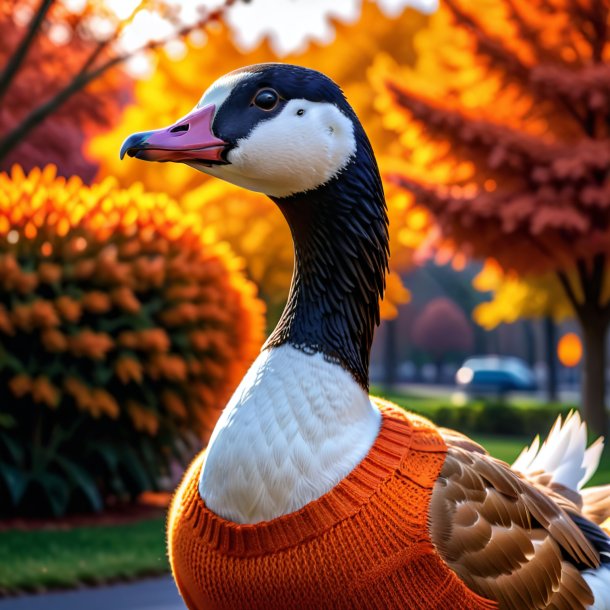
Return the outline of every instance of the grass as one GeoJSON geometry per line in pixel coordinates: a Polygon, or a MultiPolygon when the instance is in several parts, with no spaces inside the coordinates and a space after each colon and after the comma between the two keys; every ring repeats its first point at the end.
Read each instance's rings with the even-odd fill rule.
{"type": "Polygon", "coordinates": [[[69,588],[83,584],[96,584],[117,580],[126,580],[141,576],[163,573],[169,569],[165,549],[164,518],[155,518],[128,524],[81,527],[66,529],[9,530],[0,532],[0,593],[11,593],[22,591],[38,591],[54,588],[69,588]]]}
{"type": "MultiPolygon", "coordinates": [[[[451,396],[434,396],[414,394],[405,392],[387,391],[382,388],[377,386],[373,386],[370,393],[374,396],[379,396],[396,403],[410,410],[416,411],[421,413],[432,412],[442,407],[452,406],[464,406],[464,404],[453,404],[451,396]]],[[[525,410],[533,408],[542,408],[551,411],[557,411],[563,408],[572,408],[576,409],[577,405],[570,403],[550,402],[544,401],[534,398],[519,396],[511,396],[505,401],[512,407],[525,410]]],[[[491,396],[491,402],[498,402],[497,398],[491,396]]],[[[478,402],[475,398],[465,403],[472,402],[478,402]]]]}
{"type": "MultiPolygon", "coordinates": [[[[120,525],[105,525],[67,529],[42,529],[27,531],[16,530],[0,531],[0,594],[22,591],[39,591],[47,589],[76,587],[82,584],[96,584],[116,580],[123,580],[166,572],[169,568],[165,548],[164,519],[158,518],[120,525]]],[[[473,433],[467,435],[487,449],[491,455],[510,463],[532,439],[528,436],[505,436],[473,433]]],[[[449,406],[447,398],[425,397],[402,394],[385,395],[387,398],[410,409],[434,418],[434,412],[440,406],[449,406]]],[[[600,465],[589,485],[610,484],[610,448],[606,447],[600,465]]],[[[519,407],[527,408],[533,401],[521,401],[519,407]]],[[[550,405],[548,409],[557,409],[558,405],[550,405]]]]}

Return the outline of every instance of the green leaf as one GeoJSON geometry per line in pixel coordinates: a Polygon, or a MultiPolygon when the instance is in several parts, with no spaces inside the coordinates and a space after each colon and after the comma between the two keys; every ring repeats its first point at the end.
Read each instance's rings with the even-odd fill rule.
{"type": "Polygon", "coordinates": [[[58,517],[65,515],[70,495],[70,491],[68,483],[60,476],[51,472],[41,472],[31,476],[31,480],[39,485],[44,492],[53,516],[58,517]]]}
{"type": "Polygon", "coordinates": [[[11,435],[10,433],[0,432],[0,441],[7,451],[13,461],[15,465],[20,465],[23,461],[25,450],[24,446],[16,441],[11,435]]]}
{"type": "Polygon", "coordinates": [[[111,474],[116,474],[118,467],[120,457],[116,445],[102,441],[95,441],[88,444],[87,457],[98,458],[106,467],[111,474]]]}
{"type": "Polygon", "coordinates": [[[27,486],[28,478],[27,474],[21,470],[5,463],[0,463],[0,477],[3,481],[9,493],[13,506],[17,506],[22,498],[27,486]]]}
{"type": "Polygon", "coordinates": [[[108,384],[114,375],[114,370],[110,367],[105,367],[99,366],[94,369],[93,376],[93,380],[95,385],[103,387],[108,385],[108,384]]]}
{"type": "Polygon", "coordinates": [[[0,413],[0,428],[9,429],[16,428],[17,422],[13,416],[7,413],[0,413]]]}
{"type": "Polygon", "coordinates": [[[120,457],[120,461],[125,470],[125,472],[133,484],[129,486],[130,490],[134,495],[138,495],[143,492],[153,489],[153,485],[142,462],[134,450],[130,447],[126,446],[121,452],[120,457]]]}
{"type": "Polygon", "coordinates": [[[0,350],[0,370],[4,369],[8,369],[14,372],[21,373],[25,372],[25,368],[23,363],[20,360],[10,353],[4,350],[0,350]]]}
{"type": "Polygon", "coordinates": [[[100,513],[104,505],[102,498],[92,477],[87,471],[74,462],[62,456],[57,456],[55,461],[65,473],[73,486],[81,491],[87,499],[93,511],[100,513]]]}

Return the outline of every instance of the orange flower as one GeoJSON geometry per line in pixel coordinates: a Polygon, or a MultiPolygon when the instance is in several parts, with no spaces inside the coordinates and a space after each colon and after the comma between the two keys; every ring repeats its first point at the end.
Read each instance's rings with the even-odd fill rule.
{"type": "Polygon", "coordinates": [[[222,379],[225,373],[225,366],[217,362],[211,358],[206,358],[204,361],[204,366],[205,374],[208,378],[215,379],[222,379]]]}
{"type": "Polygon", "coordinates": [[[176,355],[160,354],[153,356],[147,366],[147,370],[153,379],[164,378],[173,381],[185,381],[188,375],[187,365],[183,358],[176,355]]]}
{"type": "Polygon", "coordinates": [[[152,351],[161,352],[167,352],[170,347],[170,340],[168,334],[161,328],[153,328],[140,331],[137,334],[137,347],[142,350],[148,352],[152,351]]]}
{"type": "Polygon", "coordinates": [[[68,346],[68,342],[66,336],[58,330],[53,328],[47,328],[42,331],[41,338],[42,343],[45,349],[53,353],[60,353],[65,351],[68,346]]]}
{"type": "Polygon", "coordinates": [[[74,399],[77,406],[80,410],[85,411],[97,418],[101,413],[94,405],[89,388],[84,383],[73,377],[68,377],[64,382],[64,388],[74,399]]]}
{"type": "Polygon", "coordinates": [[[134,401],[127,401],[127,409],[134,425],[137,430],[145,432],[152,436],[157,434],[159,426],[159,421],[155,414],[138,403],[134,401]]]}
{"type": "Polygon", "coordinates": [[[15,330],[9,314],[4,306],[0,304],[0,331],[8,335],[15,335],[15,330]]]}
{"type": "Polygon", "coordinates": [[[91,400],[94,409],[114,419],[118,417],[120,413],[120,409],[118,404],[114,397],[105,390],[99,388],[95,388],[90,392],[91,400]]]}
{"type": "Polygon", "coordinates": [[[68,296],[59,296],[55,301],[55,305],[61,316],[68,322],[77,322],[80,318],[82,314],[82,308],[80,303],[68,296]]]}
{"type": "Polygon", "coordinates": [[[78,280],[86,280],[92,277],[95,272],[96,267],[96,263],[95,259],[85,259],[77,262],[74,267],[74,277],[78,280]]]}
{"type": "Polygon", "coordinates": [[[120,346],[130,349],[136,349],[138,345],[138,335],[133,331],[124,331],[120,333],[117,341],[120,346]]]}
{"type": "Polygon", "coordinates": [[[31,319],[34,326],[41,328],[49,328],[57,326],[59,323],[59,318],[55,308],[51,302],[46,300],[37,300],[32,303],[30,307],[31,311],[31,319]]]}
{"type": "Polygon", "coordinates": [[[35,290],[38,285],[39,281],[38,275],[35,273],[21,273],[14,278],[15,288],[20,294],[24,295],[31,294],[35,290]]]}
{"type": "Polygon", "coordinates": [[[200,352],[206,350],[210,347],[211,341],[210,332],[203,330],[196,330],[189,333],[189,340],[193,349],[200,352]]]}
{"type": "Polygon", "coordinates": [[[96,360],[101,360],[105,359],[106,355],[114,346],[114,342],[108,334],[103,332],[99,333],[86,329],[68,339],[70,351],[77,357],[87,357],[96,360]]]}
{"type": "Polygon", "coordinates": [[[122,286],[122,287],[114,289],[111,294],[113,302],[119,307],[129,313],[138,313],[140,309],[141,305],[132,290],[126,286],[122,286]]]}
{"type": "Polygon", "coordinates": [[[210,242],[193,219],[185,215],[177,203],[164,196],[147,194],[138,186],[121,191],[111,179],[88,188],[78,179],[57,178],[54,169],[34,170],[27,177],[17,167],[10,176],[0,173],[0,289],[17,296],[0,307],[0,339],[12,333],[16,342],[35,340],[41,353],[37,363],[50,368],[30,372],[30,355],[14,352],[25,374],[11,379],[9,396],[32,394],[32,401],[60,408],[71,404],[93,418],[131,418],[136,428],[154,436],[164,424],[189,422],[202,437],[254,356],[262,338],[263,311],[253,286],[240,273],[240,264],[225,247],[210,242]],[[143,404],[140,385],[153,389],[149,404],[143,404]],[[192,392],[193,383],[203,387],[203,392],[192,392]],[[29,240],[22,238],[29,224],[29,240]],[[57,355],[61,354],[61,367],[56,367],[57,355]],[[7,239],[12,230],[19,239],[7,239]]]}
{"type": "Polygon", "coordinates": [[[134,381],[138,383],[141,383],[143,379],[143,371],[141,363],[133,358],[124,356],[119,358],[115,364],[115,371],[120,380],[125,384],[129,383],[130,381],[134,381]]]}
{"type": "Polygon", "coordinates": [[[184,402],[180,396],[174,392],[170,391],[164,391],[162,397],[163,403],[170,413],[180,419],[186,419],[188,416],[188,412],[184,402]]]}
{"type": "Polygon", "coordinates": [[[17,261],[15,256],[12,252],[8,252],[0,257],[0,277],[3,281],[7,282],[13,278],[16,278],[20,273],[20,267],[17,261]]]}
{"type": "Polygon", "coordinates": [[[48,284],[54,284],[60,281],[62,274],[62,270],[59,265],[47,262],[42,262],[38,268],[38,276],[41,283],[48,284]]]}
{"type": "Polygon", "coordinates": [[[193,301],[199,297],[202,288],[197,284],[192,284],[175,284],[169,287],[166,291],[166,298],[171,301],[193,301]]]}
{"type": "Polygon", "coordinates": [[[199,317],[199,313],[197,305],[190,303],[183,302],[165,311],[162,315],[163,322],[171,327],[193,323],[197,321],[199,317]]]}
{"type": "Polygon", "coordinates": [[[136,239],[132,239],[121,244],[120,249],[120,253],[122,258],[131,258],[136,256],[140,253],[141,249],[141,243],[136,239]]]}
{"type": "Polygon", "coordinates": [[[128,283],[131,279],[131,269],[129,265],[119,262],[112,256],[102,256],[98,260],[95,274],[98,281],[109,284],[123,284],[128,283]]]}
{"type": "Polygon", "coordinates": [[[33,327],[33,323],[30,306],[26,304],[21,304],[19,305],[15,305],[11,314],[11,320],[15,327],[28,333],[32,331],[33,327]]]}
{"type": "Polygon", "coordinates": [[[38,376],[34,381],[32,385],[32,396],[35,402],[39,403],[43,403],[52,408],[56,408],[58,406],[60,397],[58,389],[53,385],[47,377],[43,376],[38,376]]]}
{"type": "Polygon", "coordinates": [[[9,387],[12,392],[16,397],[20,398],[24,396],[32,391],[32,380],[28,375],[24,374],[20,374],[13,377],[9,382],[9,387]]]}
{"type": "Polygon", "coordinates": [[[108,312],[111,308],[112,304],[109,296],[103,292],[95,290],[92,290],[84,295],[81,300],[81,303],[84,309],[93,313],[100,314],[108,312]]]}

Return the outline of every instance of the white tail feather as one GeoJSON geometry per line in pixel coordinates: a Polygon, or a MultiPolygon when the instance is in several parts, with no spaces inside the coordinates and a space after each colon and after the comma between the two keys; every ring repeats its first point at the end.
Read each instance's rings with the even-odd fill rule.
{"type": "Polygon", "coordinates": [[[588,607],[588,610],[610,610],[610,566],[607,564],[602,564],[599,568],[583,571],[582,575],[587,584],[590,588],[594,597],[594,603],[588,607]]]}
{"type": "Polygon", "coordinates": [[[552,476],[552,482],[560,484],[575,491],[580,490],[596,471],[603,449],[603,439],[599,438],[587,449],[587,432],[586,425],[581,419],[579,413],[572,411],[562,424],[561,415],[557,418],[547,438],[541,446],[539,436],[535,438],[530,447],[523,450],[512,466],[514,470],[527,475],[544,472],[552,476]]]}

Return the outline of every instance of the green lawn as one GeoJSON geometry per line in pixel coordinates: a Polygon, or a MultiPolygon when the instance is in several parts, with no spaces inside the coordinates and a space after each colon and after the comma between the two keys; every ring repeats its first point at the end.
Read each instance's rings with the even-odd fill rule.
{"type": "MultiPolygon", "coordinates": [[[[42,529],[30,531],[0,531],[0,593],[70,587],[77,586],[82,583],[92,584],[165,572],[169,569],[165,549],[164,519],[156,518],[125,525],[86,527],[79,527],[71,529],[42,529]]],[[[501,436],[470,432],[469,436],[482,445],[494,456],[510,463],[532,439],[528,436],[501,436]]],[[[390,395],[389,399],[434,418],[435,409],[439,404],[439,398],[425,398],[402,395],[390,395]]],[[[599,468],[589,485],[610,484],[610,449],[606,448],[599,468]]],[[[544,435],[548,430],[540,430],[544,435]]]]}
{"type": "MultiPolygon", "coordinates": [[[[439,408],[449,406],[465,406],[462,404],[456,404],[450,396],[421,395],[416,393],[412,393],[393,391],[387,391],[379,386],[371,386],[371,394],[374,396],[379,396],[415,411],[420,412],[433,412],[439,408]]],[[[505,402],[512,407],[525,410],[534,408],[552,411],[557,411],[563,408],[578,408],[575,404],[570,403],[550,402],[543,401],[533,398],[509,395],[505,402]]],[[[491,402],[498,402],[498,397],[490,396],[482,401],[491,402]]],[[[469,402],[478,402],[481,400],[470,400],[469,402]]],[[[459,392],[455,392],[455,396],[459,396],[459,392]]]]}
{"type": "Polygon", "coordinates": [[[133,578],[138,576],[158,574],[169,570],[165,547],[165,522],[162,517],[128,524],[110,526],[78,527],[71,529],[43,529],[28,531],[13,530],[0,532],[0,593],[70,587],[74,587],[81,583],[96,584],[112,580],[133,578]]]}

